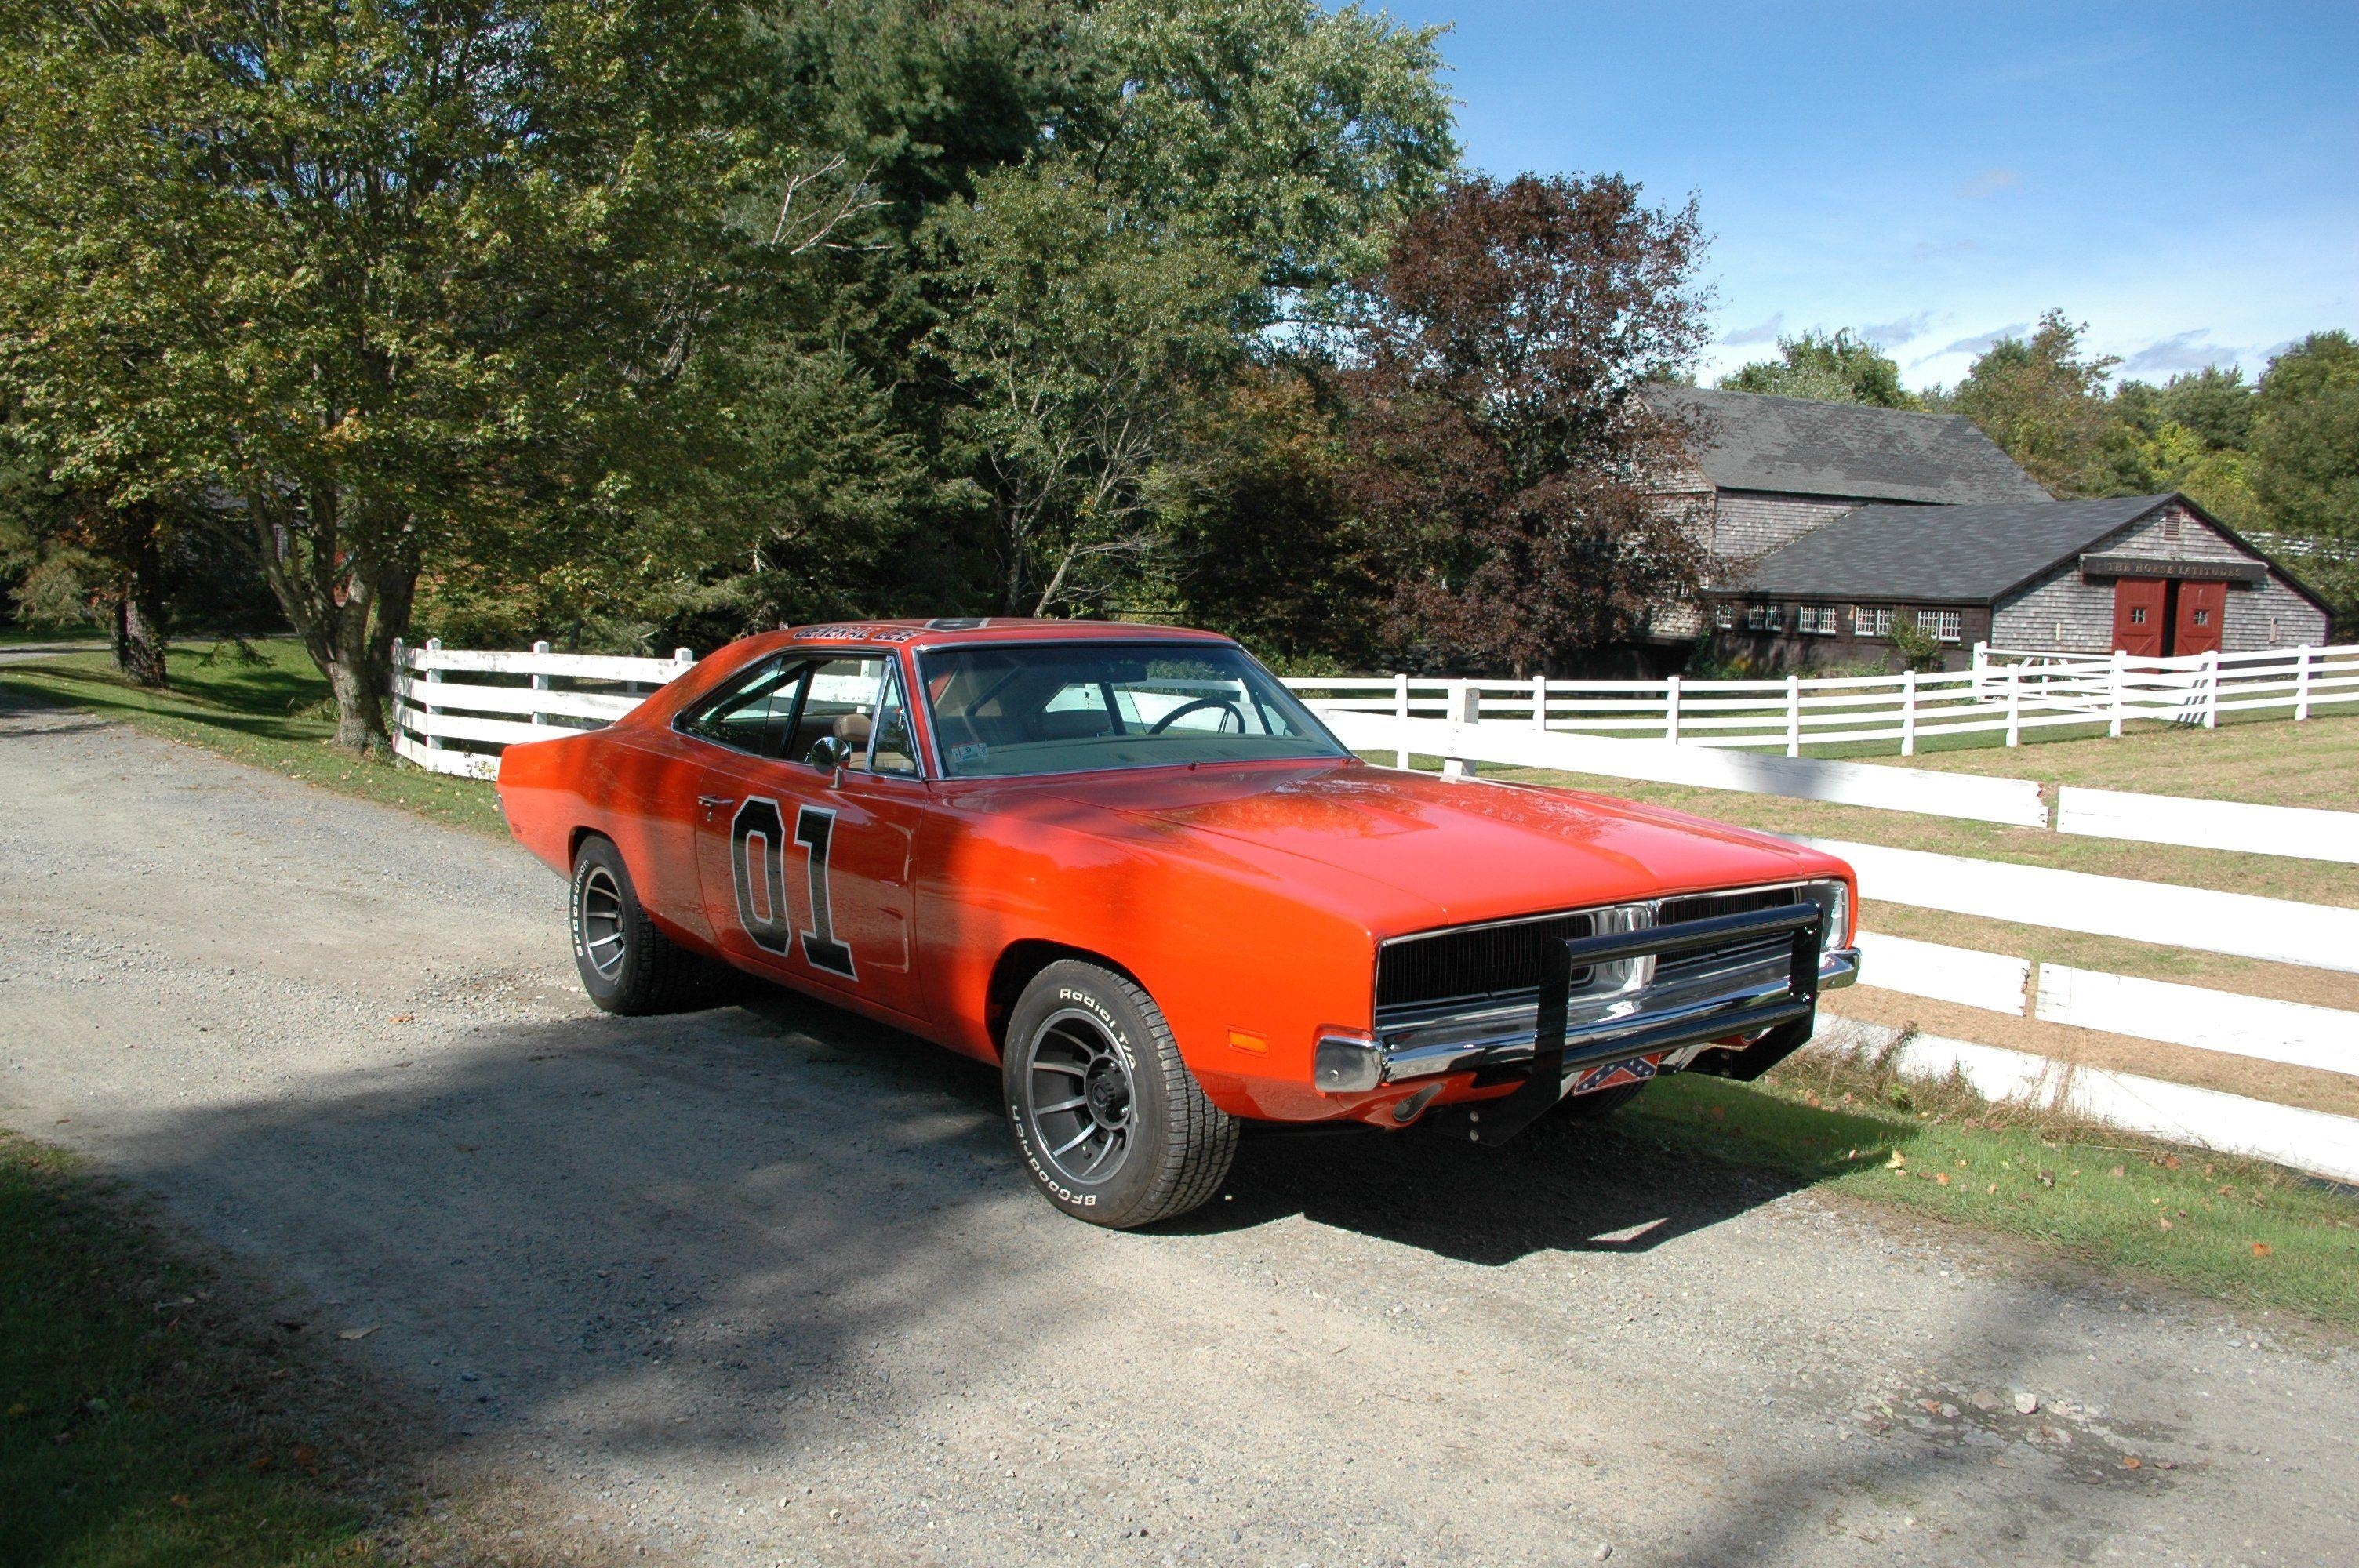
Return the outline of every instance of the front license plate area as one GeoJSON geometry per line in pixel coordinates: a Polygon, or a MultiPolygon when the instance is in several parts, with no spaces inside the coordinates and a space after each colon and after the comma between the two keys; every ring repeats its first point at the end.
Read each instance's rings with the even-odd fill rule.
{"type": "Polygon", "coordinates": [[[1564,1092],[1568,1098],[1647,1081],[1658,1075],[1661,1062],[1669,1053],[1657,1053],[1620,1061],[1597,1065],[1582,1072],[1564,1092]]]}

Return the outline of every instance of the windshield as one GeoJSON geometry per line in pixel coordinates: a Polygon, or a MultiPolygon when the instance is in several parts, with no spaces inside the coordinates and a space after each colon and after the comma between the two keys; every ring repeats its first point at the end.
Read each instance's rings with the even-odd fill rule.
{"type": "Polygon", "coordinates": [[[1283,687],[1234,646],[1122,643],[977,646],[923,654],[924,684],[947,773],[951,777],[1003,776],[1244,760],[1339,759],[1348,755],[1283,687]]]}

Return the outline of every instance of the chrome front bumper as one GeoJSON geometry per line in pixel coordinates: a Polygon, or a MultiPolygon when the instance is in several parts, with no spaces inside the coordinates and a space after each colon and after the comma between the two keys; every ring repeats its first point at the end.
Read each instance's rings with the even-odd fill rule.
{"type": "Polygon", "coordinates": [[[1379,1031],[1375,1040],[1330,1037],[1319,1042],[1314,1059],[1314,1087],[1329,1094],[1353,1093],[1456,1073],[1529,1073],[1538,1054],[1556,1055],[1569,1083],[1572,1070],[1593,1064],[1659,1053],[1681,1058],[1664,1066],[1680,1066],[1714,1044],[1813,1016],[1819,992],[1851,985],[1859,974],[1857,948],[1820,949],[1815,909],[1796,905],[1565,942],[1566,964],[1677,953],[1721,942],[1791,935],[1793,947],[1750,963],[1602,994],[1574,994],[1562,976],[1535,1001],[1418,1022],[1379,1031]],[[1561,1007],[1561,1051],[1557,1048],[1556,1018],[1561,1007]]]}

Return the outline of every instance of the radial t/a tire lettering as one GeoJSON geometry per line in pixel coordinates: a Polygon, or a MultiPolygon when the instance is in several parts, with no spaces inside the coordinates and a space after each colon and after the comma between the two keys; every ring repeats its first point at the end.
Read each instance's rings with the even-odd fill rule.
{"type": "Polygon", "coordinates": [[[1213,1196],[1231,1168],[1239,1124],[1210,1102],[1182,1060],[1167,1022],[1148,994],[1130,979],[1094,964],[1060,959],[1036,976],[1010,1014],[1003,1054],[1004,1100],[1019,1156],[1041,1195],[1071,1217],[1119,1229],[1142,1226],[1186,1213],[1213,1196]]]}
{"type": "Polygon", "coordinates": [[[677,1011],[693,1005],[707,968],[701,957],[666,937],[646,915],[619,850],[610,839],[594,836],[584,838],[574,861],[570,901],[570,923],[578,970],[592,1001],[606,1012],[636,1016],[677,1011]]]}

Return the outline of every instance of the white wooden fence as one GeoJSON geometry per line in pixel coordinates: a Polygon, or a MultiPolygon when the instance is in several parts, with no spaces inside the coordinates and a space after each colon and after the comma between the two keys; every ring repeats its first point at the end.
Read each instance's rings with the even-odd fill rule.
{"type": "Polygon", "coordinates": [[[432,772],[488,779],[497,777],[499,748],[581,730],[600,728],[628,712],[649,694],[686,671],[695,661],[690,649],[677,649],[670,660],[552,653],[545,641],[527,653],[445,650],[437,639],[419,648],[394,644],[391,726],[397,754],[432,772]]]}
{"type": "Polygon", "coordinates": [[[1997,650],[1976,644],[1972,669],[1953,672],[1738,680],[1430,679],[1404,676],[1289,678],[1287,684],[1321,712],[1358,711],[1402,718],[1502,719],[1536,729],[1666,741],[1703,748],[1774,748],[1796,757],[1811,746],[1894,744],[1901,755],[1913,755],[1920,742],[1946,737],[1997,735],[2011,746],[2041,730],[2072,727],[2120,736],[2125,724],[2144,719],[2213,727],[2223,713],[2276,711],[2304,720],[2317,708],[2359,701],[2359,643],[2150,660],[1997,650]]]}

